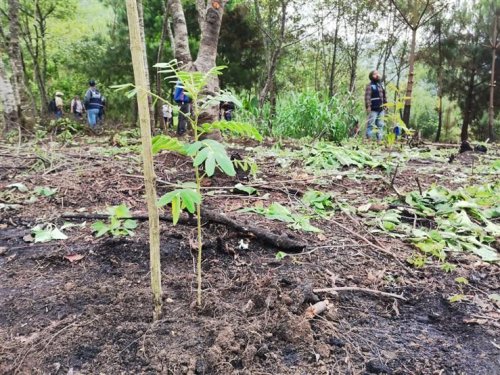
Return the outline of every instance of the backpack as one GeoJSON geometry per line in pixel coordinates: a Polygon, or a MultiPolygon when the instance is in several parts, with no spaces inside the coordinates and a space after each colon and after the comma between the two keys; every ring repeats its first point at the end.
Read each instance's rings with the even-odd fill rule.
{"type": "Polygon", "coordinates": [[[55,98],[53,99],[49,102],[49,112],[55,113],[57,110],[56,101],[55,103],[55,98]]]}
{"type": "Polygon", "coordinates": [[[178,81],[175,87],[174,94],[174,100],[177,104],[188,103],[190,102],[190,100],[188,96],[184,93],[184,90],[182,85],[180,81],[178,81]]]}

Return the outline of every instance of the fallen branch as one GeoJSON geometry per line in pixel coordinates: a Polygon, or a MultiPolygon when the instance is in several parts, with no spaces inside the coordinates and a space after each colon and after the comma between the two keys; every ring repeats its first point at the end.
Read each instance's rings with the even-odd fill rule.
{"type": "MultiPolygon", "coordinates": [[[[307,245],[290,237],[285,234],[278,235],[260,227],[239,222],[223,214],[210,210],[204,209],[201,213],[202,219],[211,223],[224,225],[242,233],[246,233],[254,235],[256,240],[262,243],[278,248],[283,251],[290,252],[301,252],[307,245]]],[[[93,214],[77,213],[75,214],[65,214],[61,217],[67,219],[104,220],[109,219],[109,215],[103,214],[93,214]]],[[[178,223],[188,225],[196,225],[196,221],[184,215],[180,217],[178,223]]],[[[133,215],[124,219],[132,219],[142,221],[148,220],[148,215],[133,215]]],[[[172,222],[172,215],[161,215],[159,220],[167,222],[172,222]]]]}
{"type": "Polygon", "coordinates": [[[346,291],[357,291],[369,293],[383,296],[398,299],[405,301],[407,301],[407,299],[401,295],[390,293],[380,291],[376,290],[358,287],[333,287],[331,288],[325,288],[313,289],[314,294],[315,293],[331,293],[336,294],[337,292],[346,291]]]}

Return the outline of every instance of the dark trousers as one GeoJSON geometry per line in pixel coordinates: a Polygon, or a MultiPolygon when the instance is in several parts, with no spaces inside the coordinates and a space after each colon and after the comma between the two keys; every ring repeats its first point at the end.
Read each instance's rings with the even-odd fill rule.
{"type": "Polygon", "coordinates": [[[190,114],[190,103],[182,103],[180,106],[179,110],[178,123],[177,134],[181,135],[185,133],[187,128],[188,123],[190,114]]]}

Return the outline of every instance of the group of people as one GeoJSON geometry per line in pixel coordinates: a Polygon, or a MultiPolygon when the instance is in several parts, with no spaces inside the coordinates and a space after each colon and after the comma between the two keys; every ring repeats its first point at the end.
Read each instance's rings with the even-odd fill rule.
{"type": "MultiPolygon", "coordinates": [[[[103,122],[106,105],[106,98],[101,94],[96,85],[95,81],[91,79],[89,82],[89,86],[84,96],[83,103],[78,95],[74,96],[70,104],[70,113],[72,113],[75,119],[79,120],[83,119],[84,114],[86,113],[89,126],[92,130],[96,130],[96,127],[103,122]]],[[[55,116],[57,120],[63,117],[64,111],[63,92],[57,91],[54,98],[49,105],[49,109],[55,116]]]]}
{"type": "MultiPolygon", "coordinates": [[[[192,118],[192,111],[191,98],[185,93],[181,82],[179,81],[174,88],[173,101],[178,104],[179,108],[178,113],[178,119],[177,134],[181,136],[186,133],[190,118],[192,118]]],[[[235,104],[230,101],[221,101],[219,105],[219,120],[223,119],[227,121],[231,121],[233,116],[233,112],[235,109],[235,104]]],[[[165,102],[162,106],[162,111],[163,123],[165,131],[169,129],[173,129],[174,124],[173,117],[173,108],[169,103],[165,102]]]]}

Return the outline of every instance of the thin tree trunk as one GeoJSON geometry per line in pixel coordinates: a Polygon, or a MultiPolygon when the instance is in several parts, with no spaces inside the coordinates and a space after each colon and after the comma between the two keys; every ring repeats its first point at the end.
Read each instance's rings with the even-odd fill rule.
{"type": "Polygon", "coordinates": [[[154,311],[153,316],[154,320],[160,320],[162,313],[162,294],[161,279],[159,214],[156,204],[156,178],[154,170],[151,145],[151,136],[150,127],[151,121],[149,117],[151,112],[148,97],[147,91],[149,84],[145,73],[147,68],[144,64],[144,48],[140,30],[140,24],[136,0],[126,0],[133,68],[136,86],[138,90],[137,96],[138,100],[141,132],[142,150],[147,207],[148,207],[150,251],[150,261],[151,283],[153,294],[154,311]]]}
{"type": "Polygon", "coordinates": [[[442,68],[443,61],[442,54],[441,31],[441,23],[438,26],[438,58],[439,62],[438,71],[438,127],[436,135],[435,142],[439,142],[441,134],[442,129],[443,111],[442,105],[443,101],[443,66],[442,68]]]}
{"type": "Polygon", "coordinates": [[[329,97],[333,97],[335,93],[335,79],[337,59],[338,39],[338,35],[340,24],[339,20],[340,14],[338,17],[337,15],[336,25],[334,35],[334,46],[332,58],[332,63],[330,72],[329,89],[329,97]]]}
{"type": "Polygon", "coordinates": [[[409,99],[406,99],[404,109],[403,116],[403,120],[407,127],[409,126],[411,107],[411,100],[413,88],[414,80],[414,74],[415,56],[416,44],[417,28],[412,28],[412,37],[410,53],[409,60],[409,70],[407,87],[406,92],[406,97],[409,99]]]}
{"type": "Polygon", "coordinates": [[[355,88],[355,84],[357,69],[357,65],[359,50],[358,30],[359,24],[359,15],[357,12],[355,20],[354,37],[354,48],[351,67],[350,78],[349,90],[351,93],[354,92],[355,88]]]}
{"type": "MultiPolygon", "coordinates": [[[[141,44],[143,52],[142,56],[144,60],[144,67],[145,71],[144,72],[146,79],[147,87],[147,91],[151,93],[151,83],[149,71],[149,66],[147,56],[147,52],[145,32],[144,25],[144,13],[142,0],[137,0],[137,5],[138,13],[140,28],[139,28],[141,39],[141,44]]],[[[150,113],[150,122],[151,132],[154,133],[154,127],[155,123],[154,118],[154,111],[153,102],[151,94],[148,94],[148,98],[149,106],[148,106],[150,113]]]]}
{"type": "Polygon", "coordinates": [[[263,87],[260,93],[259,100],[259,104],[261,108],[268,96],[275,74],[277,67],[278,61],[282,51],[282,47],[284,39],[286,24],[287,7],[288,3],[286,0],[282,0],[281,5],[281,17],[279,37],[277,44],[271,54],[271,57],[267,69],[266,79],[263,87]]]}
{"type": "MultiPolygon", "coordinates": [[[[163,53],[169,27],[168,18],[168,8],[167,4],[168,0],[165,0],[163,4],[163,9],[164,15],[162,25],[162,30],[158,49],[156,62],[161,63],[163,59],[163,53]]],[[[159,73],[160,69],[157,68],[157,71],[155,79],[156,83],[156,95],[162,98],[162,85],[161,74],[159,73]]],[[[155,124],[157,125],[159,121],[161,121],[162,116],[161,113],[162,103],[159,101],[157,101],[155,115],[155,124]]]]}
{"type": "Polygon", "coordinates": [[[475,79],[476,71],[472,71],[470,75],[469,81],[467,87],[467,93],[465,106],[463,116],[463,120],[461,132],[461,141],[464,142],[468,140],[468,129],[470,124],[472,111],[472,106],[474,90],[474,83],[475,79]]]}
{"type": "Polygon", "coordinates": [[[493,30],[491,43],[492,49],[492,61],[491,70],[490,93],[489,103],[488,120],[488,136],[491,142],[495,140],[494,121],[494,103],[495,81],[496,55],[498,46],[497,40],[498,38],[498,20],[499,16],[495,15],[494,20],[493,30]]]}

